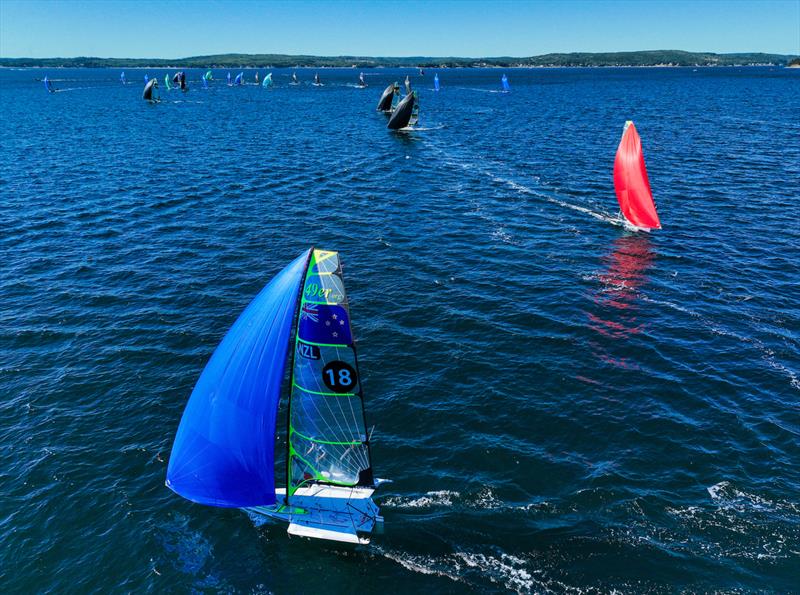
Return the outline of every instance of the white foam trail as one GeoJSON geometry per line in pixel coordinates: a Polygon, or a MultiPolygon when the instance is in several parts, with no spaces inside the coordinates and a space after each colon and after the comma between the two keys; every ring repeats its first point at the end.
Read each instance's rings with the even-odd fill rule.
{"type": "Polygon", "coordinates": [[[428,492],[423,496],[409,500],[403,497],[389,497],[380,502],[384,506],[402,508],[426,508],[436,506],[452,506],[454,500],[460,498],[460,493],[456,491],[441,490],[428,492]]]}
{"type": "Polygon", "coordinates": [[[393,552],[375,545],[374,550],[382,556],[399,564],[408,570],[422,574],[445,577],[455,582],[461,582],[473,587],[481,587],[480,579],[486,580],[518,593],[529,593],[533,591],[534,585],[533,575],[526,567],[527,561],[519,557],[502,552],[498,556],[476,552],[456,552],[438,557],[408,554],[403,552],[393,552]],[[477,580],[471,580],[469,575],[474,575],[477,580]]]}
{"type": "Polygon", "coordinates": [[[544,199],[553,204],[578,212],[588,215],[596,219],[610,224],[616,226],[625,227],[625,222],[620,217],[597,211],[565,201],[558,197],[540,190],[536,190],[507,178],[497,175],[483,167],[477,166],[467,160],[453,160],[440,148],[436,147],[440,152],[444,154],[444,161],[449,165],[468,170],[476,170],[486,175],[495,182],[504,184],[516,191],[520,193],[544,199]]]}

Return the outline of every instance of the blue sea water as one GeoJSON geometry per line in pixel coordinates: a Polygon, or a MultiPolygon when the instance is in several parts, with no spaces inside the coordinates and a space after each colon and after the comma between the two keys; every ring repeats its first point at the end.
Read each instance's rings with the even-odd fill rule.
{"type": "Polygon", "coordinates": [[[188,71],[189,93],[165,92],[156,106],[141,100],[143,70],[126,70],[127,87],[114,70],[0,70],[0,588],[5,592],[407,592],[789,592],[800,588],[800,71],[774,68],[508,70],[511,93],[500,93],[500,70],[438,70],[442,90],[433,93],[433,71],[370,70],[365,91],[355,88],[357,70],[321,70],[324,87],[311,87],[312,70],[299,70],[302,86],[288,87],[291,70],[274,70],[275,89],[225,86],[222,69],[205,92],[198,71],[188,71]],[[395,480],[377,492],[386,530],[363,549],[287,537],[284,525],[257,524],[242,512],[192,505],[163,486],[171,445],[186,400],[212,350],[247,303],[278,270],[311,245],[341,251],[359,350],[376,475],[395,480]],[[638,127],[664,230],[634,235],[618,226],[611,172],[616,147],[627,118],[638,127]],[[408,74],[420,94],[422,131],[392,134],[374,107],[384,86],[408,74]],[[59,92],[48,94],[38,79],[47,74],[59,92]]]}

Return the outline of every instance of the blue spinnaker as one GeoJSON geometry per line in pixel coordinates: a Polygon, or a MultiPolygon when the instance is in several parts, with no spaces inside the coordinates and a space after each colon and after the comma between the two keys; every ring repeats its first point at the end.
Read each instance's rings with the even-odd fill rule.
{"type": "Polygon", "coordinates": [[[184,412],[174,443],[167,472],[167,486],[183,497],[198,503],[222,507],[243,507],[269,505],[276,503],[274,475],[275,431],[281,385],[284,377],[291,333],[301,285],[305,277],[310,255],[308,250],[279,273],[255,298],[234,323],[214,352],[198,380],[184,412]]]}
{"type": "Polygon", "coordinates": [[[242,85],[243,83],[243,73],[239,73],[235,78],[234,83],[236,85],[242,85]]]}
{"type": "Polygon", "coordinates": [[[440,89],[440,84],[439,80],[438,73],[436,73],[434,79],[434,85],[435,91],[439,91],[440,89]]]}

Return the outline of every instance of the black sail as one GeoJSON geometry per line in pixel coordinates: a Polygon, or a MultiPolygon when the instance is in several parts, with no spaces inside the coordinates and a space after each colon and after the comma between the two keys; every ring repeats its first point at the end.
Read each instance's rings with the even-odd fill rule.
{"type": "Polygon", "coordinates": [[[153,95],[153,89],[157,86],[157,82],[156,78],[151,78],[147,83],[144,88],[143,95],[143,100],[151,101],[155,99],[153,95]]]}
{"type": "Polygon", "coordinates": [[[390,84],[385,90],[382,95],[377,106],[377,110],[387,112],[391,111],[391,107],[394,93],[394,85],[390,84]]]}
{"type": "Polygon", "coordinates": [[[403,98],[403,99],[397,106],[388,122],[387,127],[393,130],[398,130],[408,126],[414,111],[415,99],[415,94],[412,93],[403,98]]]}

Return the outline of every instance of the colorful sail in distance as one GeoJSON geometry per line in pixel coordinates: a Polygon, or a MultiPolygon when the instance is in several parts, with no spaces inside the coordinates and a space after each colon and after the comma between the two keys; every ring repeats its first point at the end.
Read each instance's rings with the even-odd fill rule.
{"type": "Polygon", "coordinates": [[[212,70],[208,70],[203,77],[204,79],[208,81],[213,80],[212,70]]]}
{"type": "Polygon", "coordinates": [[[325,484],[337,486],[374,486],[356,352],[350,324],[349,310],[338,253],[314,249],[305,277],[297,323],[289,414],[287,493],[289,499],[299,488],[314,484],[325,484]]]}
{"type": "Polygon", "coordinates": [[[614,186],[622,214],[631,225],[642,230],[660,229],[661,225],[653,198],[645,165],[640,137],[632,121],[627,121],[624,127],[623,134],[616,155],[614,166],[614,186]]]}
{"type": "Polygon", "coordinates": [[[165,74],[164,81],[166,90],[169,91],[170,91],[172,87],[171,88],[170,79],[171,81],[169,74],[165,74]]]}
{"type": "Polygon", "coordinates": [[[185,498],[198,503],[222,507],[249,507],[275,504],[275,430],[282,382],[284,378],[289,343],[300,290],[309,264],[310,249],[287,266],[259,293],[234,323],[212,355],[196,384],[183,414],[175,439],[167,471],[166,485],[185,498]]]}
{"type": "Polygon", "coordinates": [[[269,88],[273,85],[272,74],[270,71],[264,78],[262,83],[262,87],[265,88],[269,88]]]}

